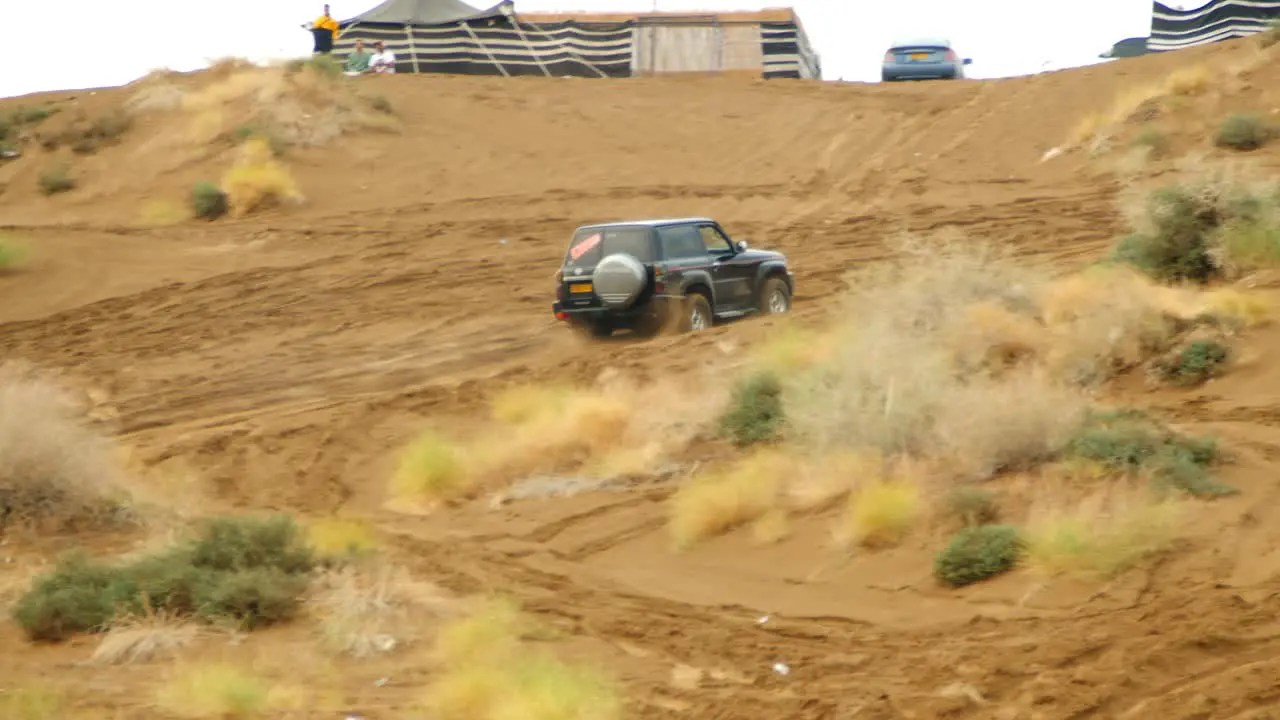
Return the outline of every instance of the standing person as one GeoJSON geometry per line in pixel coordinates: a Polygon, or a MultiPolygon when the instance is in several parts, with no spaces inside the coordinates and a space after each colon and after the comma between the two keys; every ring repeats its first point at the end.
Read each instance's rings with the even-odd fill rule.
{"type": "Polygon", "coordinates": [[[395,74],[396,60],[393,52],[385,48],[383,41],[377,41],[375,44],[376,52],[370,62],[370,68],[374,73],[381,74],[395,74]]]}
{"type": "Polygon", "coordinates": [[[314,38],[314,44],[313,53],[327,54],[331,51],[340,31],[339,24],[330,14],[330,6],[326,3],[323,7],[323,14],[310,25],[305,24],[301,27],[311,30],[314,38]]]}

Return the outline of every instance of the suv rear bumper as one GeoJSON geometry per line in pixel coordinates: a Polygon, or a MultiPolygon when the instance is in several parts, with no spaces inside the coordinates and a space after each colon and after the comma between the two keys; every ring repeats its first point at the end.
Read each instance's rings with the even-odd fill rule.
{"type": "Polygon", "coordinates": [[[679,296],[659,295],[625,310],[616,310],[600,306],[580,307],[567,307],[559,301],[552,302],[552,310],[557,320],[575,323],[598,323],[605,321],[618,328],[630,327],[640,321],[662,316],[673,303],[680,300],[679,296]]]}

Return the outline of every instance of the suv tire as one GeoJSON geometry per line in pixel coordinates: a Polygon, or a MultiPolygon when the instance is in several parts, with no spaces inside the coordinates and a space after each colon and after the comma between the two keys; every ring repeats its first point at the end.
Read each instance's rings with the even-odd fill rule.
{"type": "Polygon", "coordinates": [[[760,292],[759,311],[763,314],[772,314],[789,312],[791,305],[790,293],[785,282],[776,276],[766,279],[760,292]]]}
{"type": "Polygon", "coordinates": [[[713,321],[713,313],[711,304],[705,295],[699,292],[692,292],[687,296],[683,306],[683,314],[680,325],[681,330],[694,332],[711,328],[713,321]]]}

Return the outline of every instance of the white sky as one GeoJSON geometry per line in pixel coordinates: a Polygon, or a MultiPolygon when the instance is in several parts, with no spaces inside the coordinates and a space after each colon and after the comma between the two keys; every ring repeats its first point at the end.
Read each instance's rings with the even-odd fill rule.
{"type": "MultiPolygon", "coordinates": [[[[0,20],[8,29],[49,28],[49,37],[33,32],[6,32],[6,56],[32,58],[33,62],[14,64],[0,75],[0,98],[38,91],[120,85],[161,67],[194,70],[219,57],[238,56],[254,60],[309,55],[312,39],[298,25],[319,15],[324,0],[220,0],[212,3],[183,0],[119,0],[111,5],[109,23],[83,22],[83,18],[101,16],[102,4],[83,0],[48,3],[37,0],[4,0],[0,20]],[[50,54],[45,46],[49,41],[68,51],[50,54]]],[[[657,9],[670,11],[754,9],[789,5],[796,9],[821,60],[826,79],[876,81],[885,46],[898,36],[939,35],[950,37],[958,52],[973,59],[970,77],[1000,77],[1091,63],[1116,40],[1149,34],[1151,0],[1076,0],[1066,3],[1033,0],[791,0],[657,0],[657,9]]],[[[516,0],[517,11],[646,11],[654,9],[654,0],[516,0]]],[[[333,13],[340,21],[377,5],[381,0],[331,0],[333,13]]],[[[470,0],[470,5],[491,5],[485,0],[470,0]]]]}

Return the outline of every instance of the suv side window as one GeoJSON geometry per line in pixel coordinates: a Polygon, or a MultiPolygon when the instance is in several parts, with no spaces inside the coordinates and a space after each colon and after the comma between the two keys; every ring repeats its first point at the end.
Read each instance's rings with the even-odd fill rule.
{"type": "Polygon", "coordinates": [[[693,226],[685,225],[677,225],[658,228],[664,258],[668,260],[687,259],[704,257],[706,253],[703,241],[698,231],[693,226]]]}
{"type": "Polygon", "coordinates": [[[713,225],[699,225],[698,229],[705,248],[704,252],[708,254],[716,254],[733,253],[733,248],[728,238],[713,225]]]}

